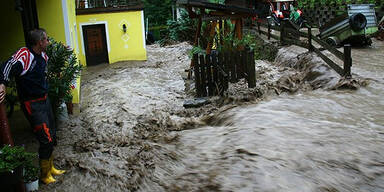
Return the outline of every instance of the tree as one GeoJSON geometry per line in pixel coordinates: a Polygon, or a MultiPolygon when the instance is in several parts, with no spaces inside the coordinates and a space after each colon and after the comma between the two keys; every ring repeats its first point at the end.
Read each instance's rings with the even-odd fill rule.
{"type": "Polygon", "coordinates": [[[149,23],[149,27],[156,26],[166,25],[168,20],[172,19],[172,5],[176,2],[173,0],[143,0],[145,17],[148,18],[149,23]]]}

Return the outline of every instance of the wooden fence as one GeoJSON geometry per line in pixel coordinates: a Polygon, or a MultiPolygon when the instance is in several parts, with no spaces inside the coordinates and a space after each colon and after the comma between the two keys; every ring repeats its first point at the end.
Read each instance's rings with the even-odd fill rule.
{"type": "Polygon", "coordinates": [[[195,78],[195,85],[197,97],[201,97],[219,95],[223,95],[228,88],[229,82],[233,83],[238,81],[243,78],[246,78],[249,87],[251,88],[256,86],[255,68],[254,54],[253,50],[247,49],[242,50],[244,51],[229,52],[217,53],[213,53],[209,55],[202,55],[194,54],[192,61],[193,62],[195,78]]]}
{"type": "Polygon", "coordinates": [[[312,30],[311,26],[307,25],[306,28],[308,29],[306,33],[298,30],[293,27],[286,27],[292,25],[289,20],[284,20],[280,26],[271,26],[268,24],[259,21],[257,24],[258,26],[258,30],[259,34],[264,34],[268,37],[268,41],[271,37],[280,41],[281,45],[292,44],[306,48],[311,52],[315,52],[320,57],[333,69],[340,75],[346,77],[351,77],[351,68],[352,64],[351,51],[351,45],[344,45],[344,53],[331,46],[327,43],[321,40],[316,36],[312,35],[312,30]],[[327,50],[334,55],[339,59],[343,61],[344,66],[341,67],[329,58],[322,53],[323,50],[327,50]],[[280,36],[274,35],[270,33],[272,29],[280,32],[280,36]],[[317,42],[321,47],[317,49],[312,43],[313,41],[317,42]],[[300,37],[308,38],[306,42],[301,41],[300,37]],[[261,30],[260,26],[266,27],[267,31],[261,30]]]}

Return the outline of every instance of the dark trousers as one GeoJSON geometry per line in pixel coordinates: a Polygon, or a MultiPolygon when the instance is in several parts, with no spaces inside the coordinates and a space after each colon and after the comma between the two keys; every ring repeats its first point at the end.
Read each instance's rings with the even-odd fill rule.
{"type": "Polygon", "coordinates": [[[39,159],[48,159],[52,154],[54,146],[56,142],[56,134],[55,123],[51,105],[47,96],[43,97],[22,102],[22,109],[31,126],[36,137],[39,142],[39,159]]]}

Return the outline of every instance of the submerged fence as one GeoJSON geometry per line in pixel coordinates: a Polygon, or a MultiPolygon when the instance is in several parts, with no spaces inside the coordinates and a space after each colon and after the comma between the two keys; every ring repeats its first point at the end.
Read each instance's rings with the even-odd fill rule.
{"type": "Polygon", "coordinates": [[[248,83],[248,87],[251,88],[256,86],[255,68],[254,54],[253,50],[249,49],[245,49],[242,51],[226,52],[214,53],[207,55],[202,55],[194,54],[193,58],[193,62],[195,78],[195,85],[197,97],[213,96],[218,95],[223,95],[229,86],[229,82],[234,83],[239,81],[240,79],[245,78],[248,83]]]}
{"type": "Polygon", "coordinates": [[[342,52],[333,47],[312,34],[312,27],[308,25],[305,27],[308,29],[307,32],[302,32],[297,28],[288,20],[283,20],[280,26],[272,26],[268,24],[259,21],[257,22],[259,34],[267,35],[269,41],[271,37],[277,40],[280,40],[280,44],[284,45],[287,44],[293,44],[302,47],[307,48],[309,52],[314,52],[320,57],[333,69],[340,75],[346,77],[351,77],[351,67],[352,65],[351,48],[350,44],[344,45],[344,52],[342,52]],[[339,59],[343,61],[343,67],[341,67],[328,57],[322,53],[323,50],[327,50],[334,55],[339,59]],[[272,29],[280,32],[280,36],[275,35],[270,33],[272,29]],[[317,48],[313,45],[313,41],[317,42],[321,47],[317,48]],[[263,31],[259,26],[263,26],[267,28],[267,31],[263,31]],[[307,39],[304,42],[300,40],[300,37],[307,39]]]}

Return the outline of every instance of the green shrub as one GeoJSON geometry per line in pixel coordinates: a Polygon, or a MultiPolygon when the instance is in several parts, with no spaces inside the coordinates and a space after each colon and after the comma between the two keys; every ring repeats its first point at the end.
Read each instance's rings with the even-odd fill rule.
{"type": "MultiPolygon", "coordinates": [[[[216,34],[214,41],[216,44],[216,50],[220,52],[235,51],[240,47],[247,47],[254,51],[256,55],[254,55],[256,60],[266,60],[273,61],[277,55],[278,49],[277,47],[267,43],[262,39],[256,35],[248,34],[243,35],[242,39],[237,38],[234,33],[235,29],[235,25],[229,21],[225,21],[226,23],[226,29],[222,29],[228,32],[221,39],[216,34]]],[[[192,57],[192,55],[197,53],[200,54],[205,54],[205,50],[208,42],[209,42],[211,37],[203,36],[202,34],[199,45],[202,45],[194,48],[190,51],[189,56],[192,57]]],[[[202,31],[204,31],[204,27],[208,24],[203,23],[202,31]]],[[[223,34],[222,30],[220,33],[223,34]]]]}
{"type": "Polygon", "coordinates": [[[25,182],[29,182],[37,180],[39,177],[39,168],[33,165],[32,162],[27,163],[24,167],[24,171],[23,178],[25,182]]]}
{"type": "Polygon", "coordinates": [[[165,25],[167,21],[168,20],[172,18],[172,8],[173,0],[161,0],[163,1],[155,0],[142,0],[142,1],[144,5],[144,10],[145,18],[148,18],[149,23],[149,27],[165,25]]]}
{"type": "Polygon", "coordinates": [[[20,166],[24,167],[29,166],[32,164],[33,159],[37,157],[37,153],[30,153],[25,151],[24,147],[18,146],[10,147],[12,146],[5,145],[4,147],[0,149],[0,172],[9,172],[20,166]]]}
{"type": "Polygon", "coordinates": [[[12,116],[14,109],[17,104],[19,104],[18,101],[16,86],[16,83],[14,78],[12,78],[8,84],[7,87],[6,92],[5,101],[7,116],[9,118],[12,116]]]}
{"type": "Polygon", "coordinates": [[[69,47],[60,42],[55,41],[54,39],[50,38],[51,44],[48,46],[46,51],[49,58],[48,65],[48,75],[49,90],[48,94],[54,111],[58,111],[57,110],[61,102],[71,102],[72,100],[71,87],[73,83],[80,74],[82,67],[77,61],[76,55],[73,50],[69,47]]]}
{"type": "Polygon", "coordinates": [[[168,20],[167,23],[167,27],[166,29],[162,31],[163,36],[162,34],[161,40],[157,41],[160,45],[164,45],[171,44],[177,42],[181,42],[186,41],[192,44],[194,40],[194,37],[196,32],[197,24],[197,20],[195,19],[190,19],[187,12],[182,10],[180,14],[180,18],[174,21],[175,20],[168,20]]]}
{"type": "Polygon", "coordinates": [[[194,39],[194,35],[196,31],[196,20],[190,19],[187,12],[185,11],[181,11],[181,17],[176,20],[177,21],[169,20],[167,21],[169,38],[174,41],[187,41],[191,43],[192,43],[194,39]]]}

